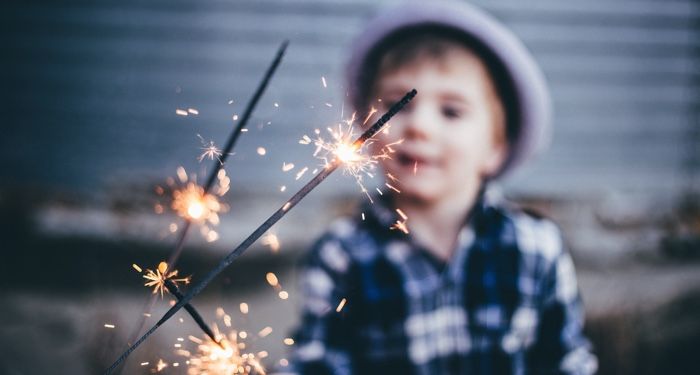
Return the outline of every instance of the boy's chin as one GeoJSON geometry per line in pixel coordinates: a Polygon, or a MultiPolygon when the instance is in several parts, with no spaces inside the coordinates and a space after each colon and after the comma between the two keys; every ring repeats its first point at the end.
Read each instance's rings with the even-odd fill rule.
{"type": "Polygon", "coordinates": [[[400,188],[401,194],[396,194],[399,200],[409,201],[420,204],[433,204],[438,202],[446,196],[437,186],[427,186],[428,184],[423,183],[419,184],[403,184],[400,188]]]}

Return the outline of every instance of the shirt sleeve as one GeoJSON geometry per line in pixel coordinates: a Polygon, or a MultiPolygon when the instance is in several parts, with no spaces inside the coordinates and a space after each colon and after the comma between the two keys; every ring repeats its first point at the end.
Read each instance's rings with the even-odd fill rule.
{"type": "Polygon", "coordinates": [[[540,319],[536,342],[529,355],[531,372],[537,374],[565,374],[586,375],[596,373],[598,365],[597,359],[591,350],[591,344],[583,334],[584,312],[572,259],[569,253],[562,244],[561,237],[557,229],[554,235],[558,237],[554,243],[559,244],[552,261],[547,269],[543,280],[540,319]]]}
{"type": "Polygon", "coordinates": [[[295,344],[290,357],[290,373],[303,374],[352,374],[350,355],[352,336],[351,328],[347,321],[347,306],[336,312],[342,300],[347,297],[346,288],[350,265],[350,258],[338,239],[331,235],[327,235],[318,241],[311,251],[305,263],[300,279],[303,296],[302,317],[301,324],[294,336],[295,344]]]}

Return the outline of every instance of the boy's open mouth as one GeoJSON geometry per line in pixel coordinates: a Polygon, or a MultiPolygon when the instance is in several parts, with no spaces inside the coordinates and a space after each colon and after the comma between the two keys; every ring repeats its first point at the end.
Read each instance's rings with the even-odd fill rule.
{"type": "Polygon", "coordinates": [[[402,167],[408,167],[412,168],[415,166],[420,166],[428,163],[428,160],[424,158],[403,152],[399,152],[396,157],[398,164],[402,167]]]}

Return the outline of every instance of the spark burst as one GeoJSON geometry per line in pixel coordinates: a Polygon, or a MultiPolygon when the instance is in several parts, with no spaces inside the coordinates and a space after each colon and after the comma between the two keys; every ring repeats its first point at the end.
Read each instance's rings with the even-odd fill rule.
{"type": "MultiPolygon", "coordinates": [[[[167,280],[176,285],[179,283],[189,284],[191,277],[189,276],[182,278],[177,278],[179,271],[175,270],[169,271],[167,262],[160,262],[156,270],[147,269],[143,277],[147,281],[144,286],[153,288],[153,294],[161,293],[160,294],[163,298],[164,292],[168,291],[166,284],[167,280]]],[[[141,268],[134,264],[132,267],[141,273],[141,268]]]]}
{"type": "Polygon", "coordinates": [[[353,141],[356,136],[355,114],[350,119],[341,122],[332,127],[327,127],[326,130],[330,138],[324,138],[321,130],[316,129],[314,139],[305,134],[299,141],[300,144],[308,145],[310,144],[316,146],[313,156],[322,161],[323,168],[340,161],[344,172],[354,177],[362,192],[373,202],[373,201],[364,183],[364,177],[374,178],[377,167],[380,160],[391,158],[391,154],[395,152],[394,146],[401,144],[403,139],[383,146],[380,150],[373,154],[365,151],[374,141],[374,137],[359,145],[353,141]]]}
{"type": "Polygon", "coordinates": [[[223,154],[222,150],[215,146],[213,141],[211,140],[207,142],[199,133],[197,136],[200,140],[202,144],[201,150],[203,150],[202,154],[197,158],[200,163],[206,158],[212,160],[217,159],[221,165],[223,163],[221,157],[223,154]]]}
{"type": "MultiPolygon", "coordinates": [[[[220,201],[220,198],[228,192],[230,185],[230,179],[226,174],[224,169],[219,170],[217,177],[217,183],[212,190],[212,193],[207,193],[204,188],[196,183],[196,177],[190,178],[182,166],[177,169],[178,180],[177,184],[174,179],[169,179],[168,184],[172,190],[172,199],[170,206],[177,215],[199,225],[201,234],[208,242],[212,242],[218,239],[220,235],[212,228],[218,225],[220,221],[219,214],[228,211],[228,206],[220,201]]],[[[177,230],[177,225],[173,223],[170,226],[173,232],[177,230]]],[[[160,204],[155,207],[161,207],[155,211],[162,214],[162,206],[160,204]]],[[[164,194],[164,189],[158,189],[159,194],[164,194]]]]}
{"type": "Polygon", "coordinates": [[[196,345],[196,349],[192,351],[180,349],[175,353],[187,359],[188,368],[187,373],[191,375],[208,374],[215,374],[226,375],[241,374],[245,375],[252,374],[265,375],[265,370],[260,360],[268,355],[266,351],[261,351],[257,353],[249,352],[244,352],[248,346],[245,340],[248,336],[248,332],[233,330],[230,316],[225,313],[220,307],[216,313],[222,320],[229,333],[223,334],[216,325],[212,326],[218,343],[214,342],[207,336],[200,338],[191,335],[188,339],[196,345]]]}

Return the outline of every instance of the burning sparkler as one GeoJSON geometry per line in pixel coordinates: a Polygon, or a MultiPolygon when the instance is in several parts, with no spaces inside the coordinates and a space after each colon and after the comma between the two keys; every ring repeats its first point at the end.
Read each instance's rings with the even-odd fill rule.
{"type": "Polygon", "coordinates": [[[264,375],[265,371],[260,360],[267,356],[267,352],[263,351],[257,353],[249,352],[243,352],[248,347],[245,341],[248,336],[248,332],[231,329],[232,325],[230,317],[224,313],[222,308],[216,311],[223,320],[224,326],[231,330],[226,334],[222,333],[215,323],[214,327],[215,342],[206,337],[200,338],[193,336],[189,336],[189,340],[197,345],[194,352],[183,349],[176,350],[176,354],[187,358],[188,368],[187,373],[192,375],[207,374],[217,374],[226,375],[241,374],[245,375],[252,374],[264,375]]]}
{"type": "Polygon", "coordinates": [[[216,158],[221,165],[222,163],[221,157],[223,153],[219,148],[215,146],[213,141],[209,140],[208,144],[201,135],[197,134],[197,136],[200,140],[202,144],[201,150],[204,152],[197,158],[200,163],[205,158],[212,160],[216,158]]]}
{"type": "MultiPolygon", "coordinates": [[[[370,154],[364,151],[374,142],[370,139],[360,144],[352,142],[356,135],[355,114],[351,118],[326,129],[331,138],[324,138],[320,129],[315,129],[315,138],[304,135],[298,143],[314,145],[316,149],[312,155],[322,161],[323,167],[327,167],[337,161],[341,161],[344,172],[354,177],[361,190],[372,203],[371,197],[363,182],[365,177],[373,178],[375,171],[380,160],[390,158],[395,151],[394,146],[401,144],[403,140],[398,141],[385,145],[376,154],[370,154]]],[[[386,184],[390,188],[397,190],[392,185],[386,184]]],[[[368,116],[365,122],[370,118],[368,116]]]]}
{"type": "MultiPolygon", "coordinates": [[[[187,229],[190,223],[198,224],[203,237],[209,242],[215,241],[218,237],[218,233],[212,228],[218,225],[220,221],[219,214],[228,211],[228,206],[220,202],[220,198],[228,192],[230,188],[230,179],[226,174],[225,170],[221,169],[217,174],[217,179],[218,183],[214,188],[212,193],[208,193],[204,188],[196,183],[196,177],[189,177],[183,167],[178,167],[177,173],[178,177],[177,184],[173,178],[168,181],[169,188],[173,191],[170,206],[177,215],[186,219],[188,224],[187,229]]],[[[163,205],[157,204],[157,212],[163,213],[163,205]]],[[[177,224],[171,223],[171,231],[177,231],[177,224]]],[[[165,190],[161,188],[157,190],[160,194],[164,194],[165,190]]]]}
{"type": "MultiPolygon", "coordinates": [[[[178,270],[169,271],[167,262],[160,262],[155,271],[148,269],[143,276],[147,281],[144,285],[148,287],[153,287],[153,294],[160,293],[162,299],[165,290],[180,300],[184,297],[177,285],[180,281],[188,285],[192,277],[178,278],[178,270]]],[[[220,345],[213,331],[208,327],[199,313],[190,303],[184,306],[186,310],[194,320],[197,325],[210,337],[212,341],[220,345]]],[[[142,270],[138,265],[134,264],[131,266],[141,274],[142,270]]]]}
{"type": "MultiPolygon", "coordinates": [[[[343,161],[337,157],[332,163],[328,165],[304,186],[288,201],[274,213],[229,254],[181,299],[165,313],[163,317],[129,348],[106,370],[104,374],[109,374],[140,345],[163,324],[197,295],[217,276],[231,264],[288,212],[316,187],[341,165],[343,161]]],[[[416,95],[418,91],[414,89],[409,92],[386,113],[370,127],[351,144],[356,149],[360,149],[362,145],[370,139],[399,111],[416,95]]]]}
{"type": "MultiPolygon", "coordinates": [[[[144,286],[153,288],[153,294],[160,293],[162,299],[164,293],[167,289],[166,285],[166,281],[170,281],[175,287],[179,283],[189,284],[191,277],[189,276],[182,278],[177,278],[179,271],[177,270],[169,270],[167,262],[160,262],[156,270],[146,269],[146,273],[142,277],[147,280],[144,286]]],[[[141,272],[141,268],[134,264],[133,266],[137,271],[141,272]]]]}

